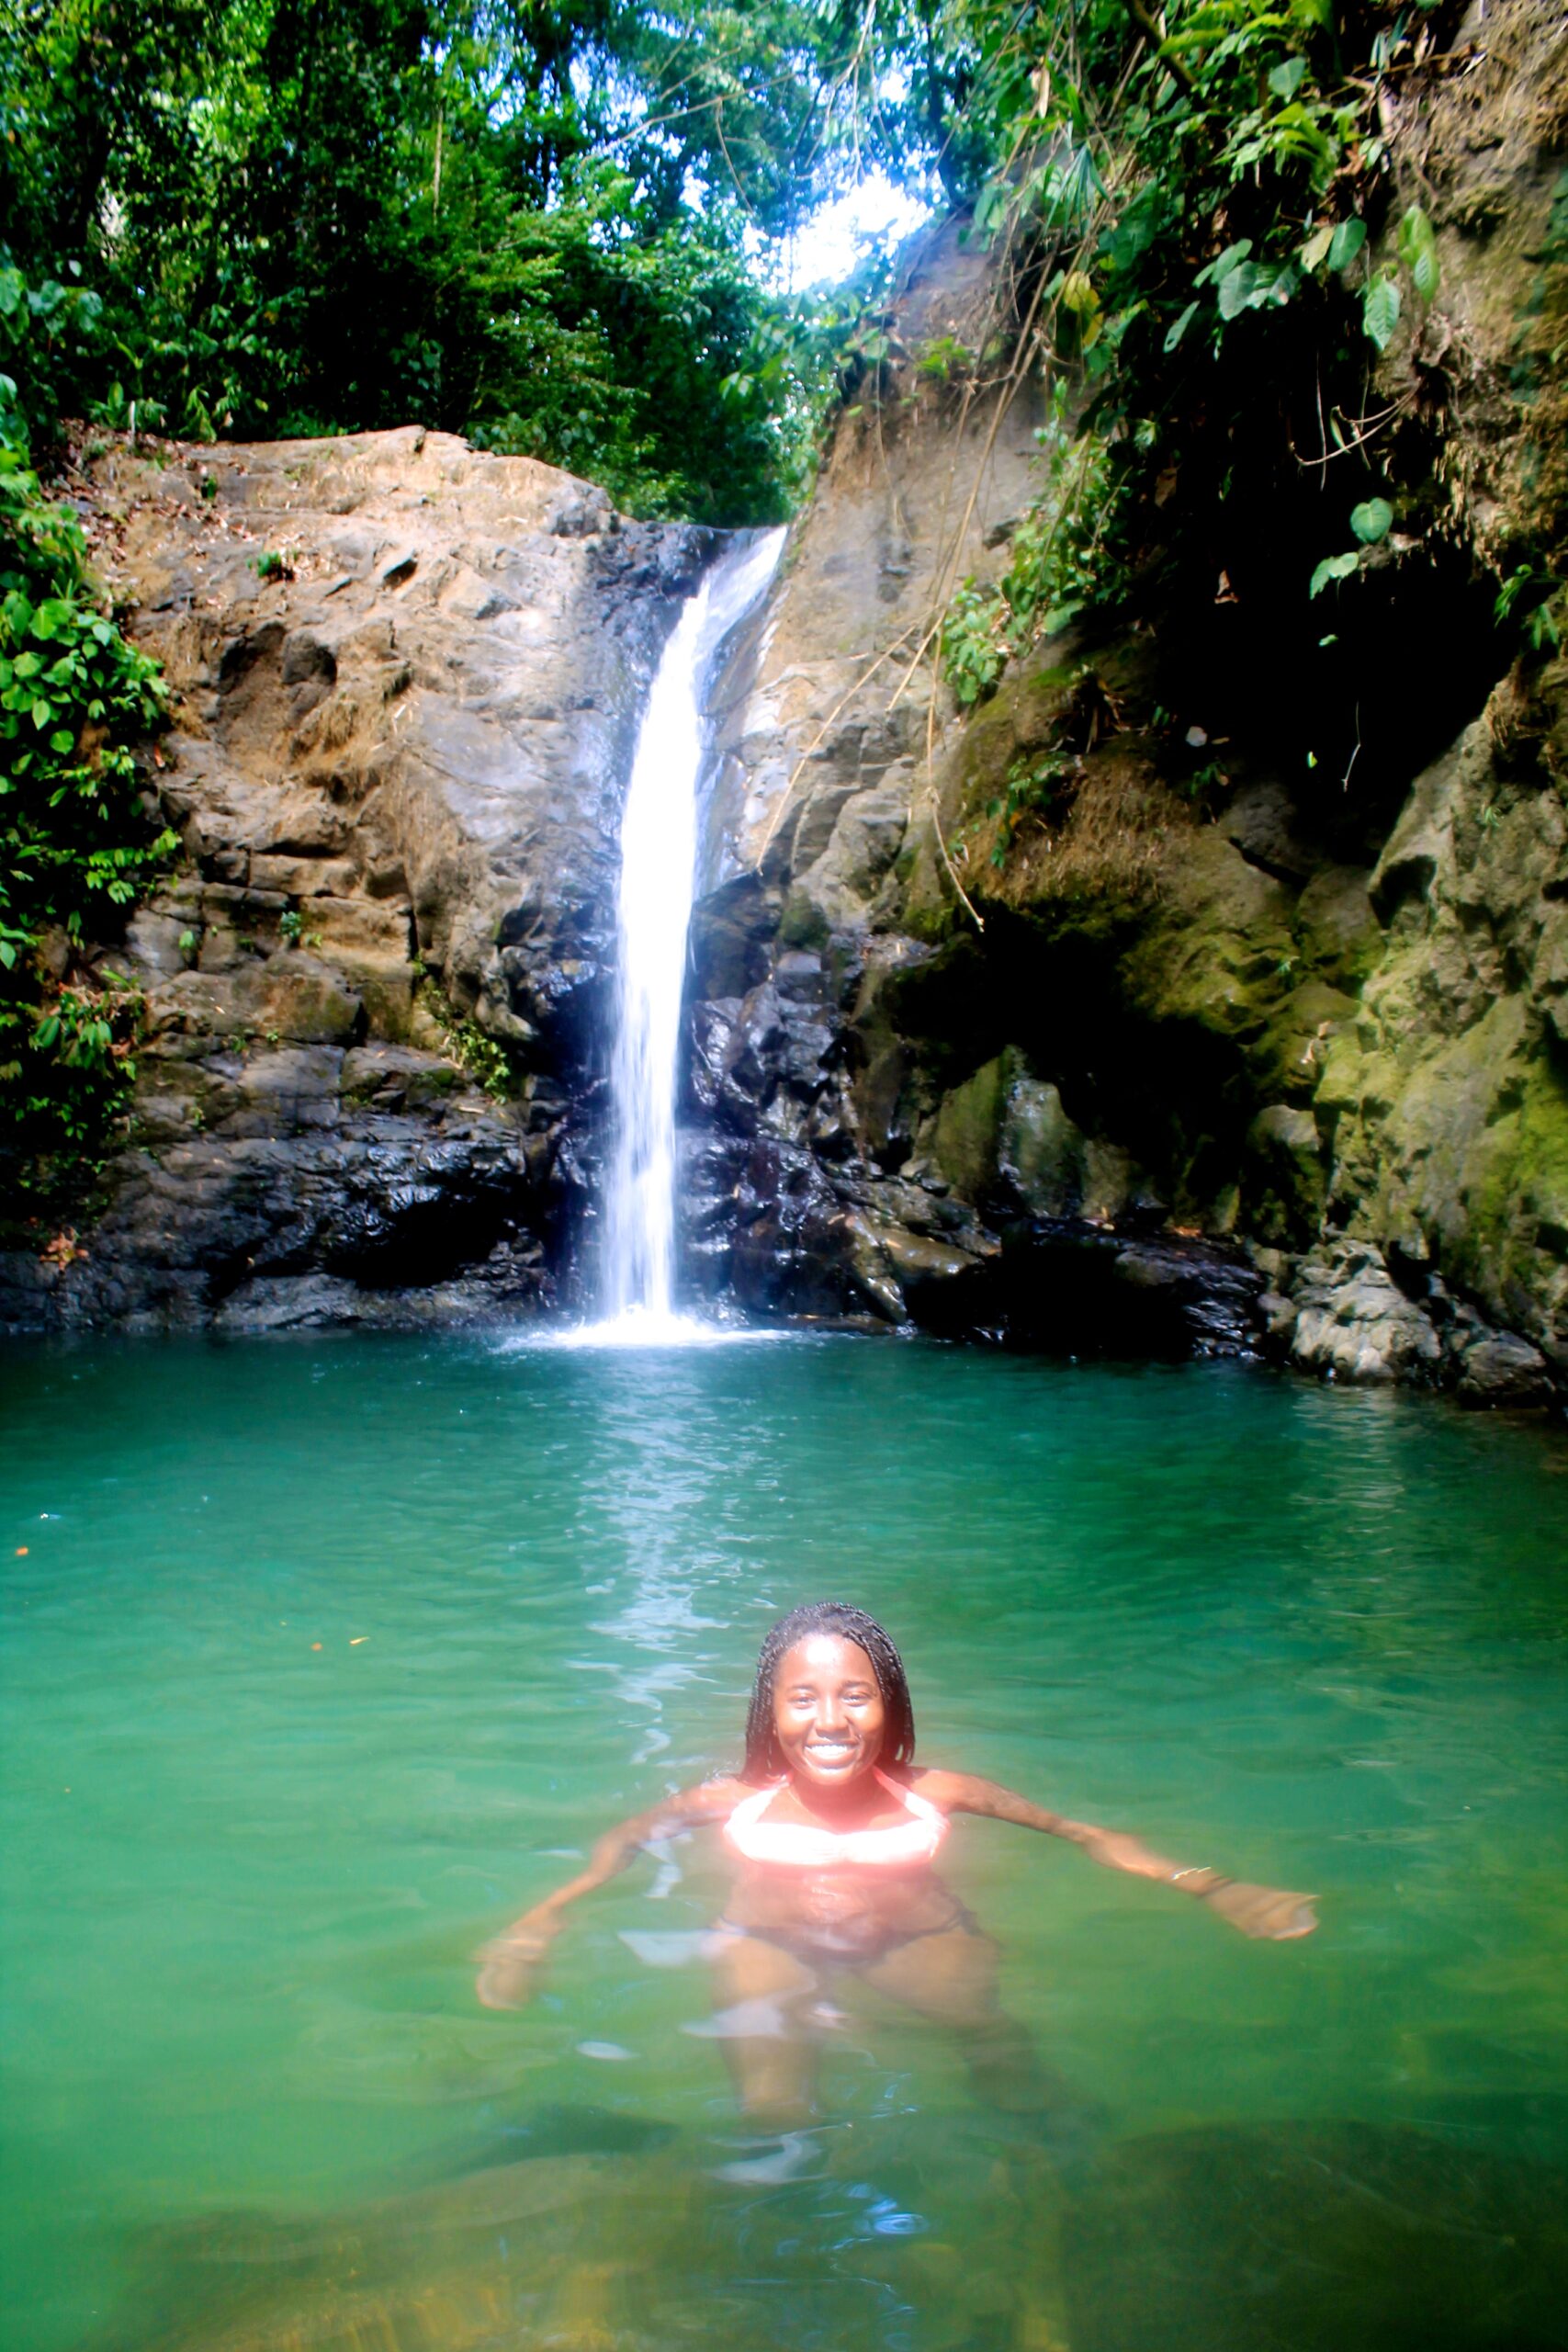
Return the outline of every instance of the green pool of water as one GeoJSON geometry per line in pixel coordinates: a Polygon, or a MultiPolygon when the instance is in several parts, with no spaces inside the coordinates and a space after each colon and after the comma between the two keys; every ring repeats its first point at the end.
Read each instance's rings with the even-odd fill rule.
{"type": "Polygon", "coordinates": [[[1343,1394],[1225,1368],[1080,1369],[931,1347],[793,1339],[656,1355],[395,1341],[15,1351],[0,1380],[5,2312],[11,2352],[167,2344],[415,2352],[486,2346],[1159,2352],[1463,2346],[1521,2352],[1564,2341],[1568,2157],[1568,1453],[1552,1435],[1384,1393],[1343,1394]],[[999,1942],[1006,2003],[1034,2032],[1058,2102],[1045,2135],[978,2106],[945,2035],[848,1988],[824,2041],[822,2125],[776,2168],[734,2120],[701,1962],[659,1967],[722,1907],[722,1858],[699,1840],[647,1860],[577,1914],[545,1999],[512,2017],[477,2007],[469,1955],[622,1814],[734,1759],[757,1641],[774,1613],[828,1593],[882,1614],[908,1661],[923,1758],[986,1771],[1063,1811],[1135,1829],[1182,1859],[1321,1894],[1323,1928],[1305,1944],[1251,1945],[1180,1896],[1100,1871],[1055,1840],[962,1823],[943,1855],[950,1881],[999,1942]]]}

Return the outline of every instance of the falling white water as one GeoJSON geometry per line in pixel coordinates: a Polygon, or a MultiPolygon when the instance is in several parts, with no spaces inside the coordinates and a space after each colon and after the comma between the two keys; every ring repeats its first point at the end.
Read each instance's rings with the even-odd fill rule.
{"type": "Polygon", "coordinates": [[[619,988],[613,1071],[614,1146],[608,1190],[604,1300],[607,1320],[581,1335],[599,1342],[689,1341],[718,1333],[673,1314],[676,1153],[675,1116],[681,1016],[697,842],[697,791],[707,732],[702,706],[718,648],[766,588],[776,565],[785,534],[777,529],[739,543],[712,565],[685,605],[661,657],[643,718],[624,812],[618,909],[619,988]]]}

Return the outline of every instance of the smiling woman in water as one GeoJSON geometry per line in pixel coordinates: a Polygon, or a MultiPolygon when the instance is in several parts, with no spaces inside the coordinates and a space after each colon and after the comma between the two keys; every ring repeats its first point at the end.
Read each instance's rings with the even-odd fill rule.
{"type": "Polygon", "coordinates": [[[595,1847],[586,1870],[525,1913],[482,1953],[478,1995],[491,2007],[518,2007],[534,1990],[567,1906],[624,1869],[640,1846],[681,1829],[716,1824],[741,1866],[713,1945],[716,1986],[728,2020],[724,2039],[744,2109],[780,2120],[803,2115],[810,2105],[812,2023],[824,1979],[849,1973],[960,2036],[978,2088],[995,2103],[1015,2109],[1041,2104],[1040,2072],[1025,2034],[996,2004],[996,1948],[931,1868],[953,1814],[974,1814],[1068,1839],[1099,1863],[1177,1889],[1253,1938],[1291,1939],[1316,1926],[1309,1896],[1237,1882],[1207,1866],[1185,1867],[1153,1851],[1134,1837],[1067,1819],[977,1775],[916,1766],[913,1713],[902,1659],[883,1628],[859,1609],[827,1601],[798,1609],[775,1624],[761,1645],[740,1772],[681,1792],[612,1829],[595,1847]]]}

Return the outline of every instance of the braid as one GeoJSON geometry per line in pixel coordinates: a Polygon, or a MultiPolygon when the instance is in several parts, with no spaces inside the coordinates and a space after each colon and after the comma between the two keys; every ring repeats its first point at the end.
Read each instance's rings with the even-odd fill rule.
{"type": "Polygon", "coordinates": [[[776,1623],[765,1636],[760,1652],[755,1683],[748,1712],[741,1779],[757,1784],[777,1777],[784,1768],[774,1733],[774,1688],[779,1662],[795,1645],[816,1632],[840,1635],[860,1646],[869,1657],[885,1709],[886,1726],[882,1760],[894,1766],[911,1762],[915,1748],[915,1724],[906,1672],[899,1652],[883,1627],[873,1618],[852,1605],[828,1601],[802,1605],[776,1623]]]}

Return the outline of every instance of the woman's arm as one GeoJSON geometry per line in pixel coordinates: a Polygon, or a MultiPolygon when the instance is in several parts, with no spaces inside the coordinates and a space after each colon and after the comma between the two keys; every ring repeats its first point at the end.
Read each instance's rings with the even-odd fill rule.
{"type": "Polygon", "coordinates": [[[586,1869],[530,1908],[480,1951],[477,1990],[480,2002],[490,2007],[520,2007],[536,1988],[544,1960],[560,1928],[565,1906],[607,1883],[626,1868],[641,1847],[664,1833],[727,1816],[746,1792],[730,1778],[681,1792],[610,1829],[592,1848],[586,1869]]]}
{"type": "Polygon", "coordinates": [[[946,1812],[965,1812],[1034,1829],[1068,1840],[1103,1866],[1176,1886],[1219,1912],[1243,1933],[1279,1940],[1306,1935],[1317,1925],[1310,1896],[1235,1881],[1207,1866],[1184,1867],[1153,1850],[1135,1837],[1069,1819],[1040,1807],[1015,1792],[975,1775],[929,1771],[919,1780],[919,1792],[946,1812]]]}

